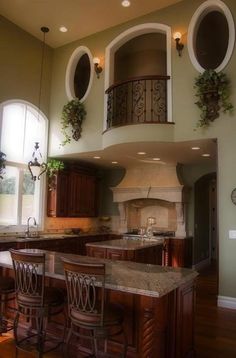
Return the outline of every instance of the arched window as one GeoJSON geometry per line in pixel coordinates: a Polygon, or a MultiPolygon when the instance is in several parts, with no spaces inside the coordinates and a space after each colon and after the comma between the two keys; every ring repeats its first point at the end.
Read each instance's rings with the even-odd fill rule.
{"type": "Polygon", "coordinates": [[[42,228],[43,218],[43,203],[45,184],[45,177],[34,182],[31,178],[27,164],[32,158],[35,142],[39,142],[40,150],[43,160],[46,161],[47,141],[47,120],[44,116],[36,107],[29,103],[15,100],[17,101],[8,101],[2,104],[0,108],[0,151],[6,154],[6,165],[5,172],[2,179],[0,179],[0,231],[22,231],[25,227],[28,216],[34,216],[40,228],[42,228]]]}

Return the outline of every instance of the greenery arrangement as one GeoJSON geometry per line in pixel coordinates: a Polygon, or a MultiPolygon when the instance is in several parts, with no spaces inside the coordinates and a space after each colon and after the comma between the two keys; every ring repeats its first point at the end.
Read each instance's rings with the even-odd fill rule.
{"type": "Polygon", "coordinates": [[[71,142],[71,138],[72,138],[77,141],[81,136],[82,129],[81,124],[82,126],[82,121],[84,120],[86,115],[86,111],[83,103],[80,102],[79,99],[74,99],[65,104],[62,111],[61,123],[62,127],[62,132],[65,138],[63,142],[60,144],[63,146],[71,142]],[[71,127],[71,130],[72,134],[68,134],[68,128],[71,127]]]}
{"type": "Polygon", "coordinates": [[[6,154],[0,151],[0,179],[3,179],[3,176],[2,176],[4,173],[5,166],[6,160],[6,154]]]}
{"type": "Polygon", "coordinates": [[[52,159],[48,159],[47,164],[47,173],[49,177],[49,178],[53,176],[54,174],[60,170],[63,170],[64,168],[64,162],[61,161],[56,159],[50,158],[52,159]]]}
{"type": "Polygon", "coordinates": [[[221,109],[224,113],[233,111],[233,106],[229,100],[229,92],[230,94],[229,81],[226,75],[222,72],[217,72],[211,69],[206,70],[195,79],[195,86],[193,86],[197,89],[196,96],[199,100],[195,104],[200,108],[201,112],[200,119],[197,126],[202,127],[207,126],[214,120],[219,117],[219,112],[221,109]]]}
{"type": "Polygon", "coordinates": [[[47,162],[47,166],[48,182],[48,187],[50,191],[55,190],[56,186],[56,179],[55,175],[58,171],[63,170],[65,166],[63,162],[59,160],[51,158],[49,158],[47,162]]]}

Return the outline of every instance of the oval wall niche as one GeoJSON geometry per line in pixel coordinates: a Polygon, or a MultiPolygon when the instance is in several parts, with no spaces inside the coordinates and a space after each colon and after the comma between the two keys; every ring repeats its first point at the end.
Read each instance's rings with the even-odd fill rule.
{"type": "Polygon", "coordinates": [[[201,5],[194,14],[189,25],[188,36],[188,49],[191,61],[196,69],[200,72],[202,72],[207,69],[213,69],[217,71],[221,71],[226,66],[230,59],[234,47],[235,35],[234,22],[231,14],[227,6],[221,0],[208,0],[201,5]]]}
{"type": "Polygon", "coordinates": [[[66,71],[66,91],[68,99],[71,100],[77,98],[82,102],[85,100],[89,93],[91,86],[93,78],[93,64],[91,52],[90,53],[89,49],[83,46],[81,46],[75,50],[71,56],[68,63],[66,71]]]}

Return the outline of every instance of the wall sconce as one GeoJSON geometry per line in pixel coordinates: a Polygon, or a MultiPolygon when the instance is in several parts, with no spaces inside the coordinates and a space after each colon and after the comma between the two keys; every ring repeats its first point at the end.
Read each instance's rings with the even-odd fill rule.
{"type": "Polygon", "coordinates": [[[94,65],[94,69],[96,73],[98,79],[100,76],[100,74],[102,71],[103,70],[101,66],[99,66],[100,62],[100,59],[98,57],[94,57],[93,60],[94,65]]]}
{"type": "Polygon", "coordinates": [[[182,36],[180,32],[175,32],[173,36],[173,37],[176,42],[176,49],[178,52],[178,53],[180,57],[182,55],[182,51],[184,47],[184,44],[180,42],[182,36]]]}
{"type": "Polygon", "coordinates": [[[40,163],[38,158],[41,157],[42,159],[41,151],[40,153],[39,147],[39,143],[37,142],[35,142],[34,150],[32,154],[32,160],[28,162],[28,168],[31,174],[31,176],[32,180],[36,181],[37,178],[39,180],[41,175],[45,172],[47,168],[47,164],[43,162],[44,163],[40,163]]]}

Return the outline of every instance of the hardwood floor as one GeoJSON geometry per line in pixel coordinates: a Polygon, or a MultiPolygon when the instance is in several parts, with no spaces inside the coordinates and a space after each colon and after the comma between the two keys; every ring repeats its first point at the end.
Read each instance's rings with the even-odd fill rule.
{"type": "MultiPolygon", "coordinates": [[[[196,358],[236,358],[236,310],[217,308],[217,281],[216,266],[212,265],[211,267],[201,272],[198,278],[197,283],[196,320],[195,331],[196,358]]],[[[0,358],[15,358],[15,352],[13,340],[11,334],[9,334],[4,337],[0,337],[0,358]]],[[[49,353],[44,356],[46,358],[61,358],[62,356],[61,352],[58,351],[49,353]]],[[[36,355],[20,352],[17,358],[32,358],[36,355]]]]}
{"type": "Polygon", "coordinates": [[[217,278],[216,265],[212,265],[211,267],[201,272],[197,281],[197,294],[195,335],[196,357],[199,358],[236,358],[236,310],[221,308],[217,307],[217,278]]]}

